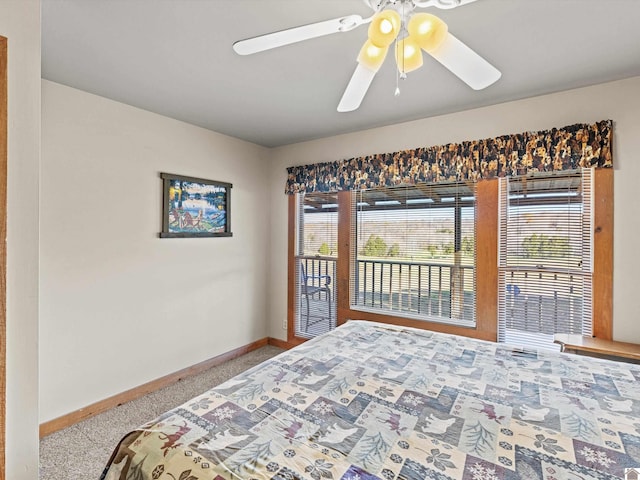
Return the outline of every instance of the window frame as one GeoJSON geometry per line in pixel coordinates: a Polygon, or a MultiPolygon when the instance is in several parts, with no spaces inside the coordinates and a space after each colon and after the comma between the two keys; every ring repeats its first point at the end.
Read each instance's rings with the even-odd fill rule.
{"type": "Polygon", "coordinates": [[[559,351],[559,346],[553,344],[554,335],[561,333],[591,336],[593,316],[592,308],[593,244],[593,171],[585,168],[558,172],[552,174],[505,177],[500,180],[500,285],[498,337],[500,342],[510,338],[507,343],[559,351]],[[555,257],[551,251],[536,251],[530,259],[530,251],[525,252],[525,241],[539,235],[566,240],[567,253],[555,257]],[[548,226],[551,218],[558,222],[560,233],[548,226]]]}
{"type": "MultiPolygon", "coordinates": [[[[409,318],[398,315],[390,315],[350,309],[349,286],[352,264],[350,238],[352,220],[350,191],[338,191],[338,259],[335,279],[337,291],[336,299],[337,325],[341,325],[350,319],[366,320],[476,338],[496,342],[498,323],[498,275],[499,182],[496,178],[478,180],[476,188],[476,277],[476,327],[466,327],[409,318]]],[[[607,340],[612,340],[613,319],[613,168],[594,168],[594,254],[592,290],[593,336],[607,340]]],[[[296,197],[289,194],[288,205],[288,324],[287,333],[288,343],[292,346],[306,342],[306,338],[296,337],[294,333],[296,224],[296,197]]]]}
{"type": "MultiPolygon", "coordinates": [[[[473,239],[475,240],[476,182],[454,182],[427,185],[405,185],[375,188],[368,190],[351,192],[353,225],[350,238],[352,265],[350,308],[354,311],[384,314],[423,321],[474,328],[476,320],[475,309],[476,258],[474,241],[472,264],[462,263],[462,218],[464,209],[473,209],[473,239]],[[371,258],[360,253],[364,246],[358,239],[361,234],[358,230],[361,225],[369,236],[378,230],[371,230],[370,223],[381,222],[375,215],[383,211],[387,216],[385,222],[398,223],[400,232],[406,227],[404,216],[408,211],[420,215],[420,222],[432,222],[437,211],[440,222],[444,218],[453,224],[451,244],[454,251],[451,265],[446,261],[409,260],[402,258],[371,258]],[[429,291],[448,292],[450,304],[449,316],[436,314],[426,310],[417,312],[404,310],[399,304],[397,309],[384,304],[382,298],[386,292],[391,296],[392,284],[383,284],[382,278],[385,274],[385,265],[389,280],[399,278],[401,283],[409,284],[416,266],[421,273],[423,267],[428,274],[419,275],[422,282],[422,287],[413,285],[408,290],[424,292],[426,287],[429,291]],[[474,286],[471,311],[465,306],[467,315],[454,316],[454,290],[468,281],[474,286]],[[358,292],[361,286],[357,284],[358,276],[354,272],[365,263],[362,279],[365,285],[370,278],[373,289],[370,301],[358,301],[358,292]],[[433,198],[448,197],[450,201],[436,201],[432,204],[410,205],[411,199],[423,199],[425,195],[433,198]],[[434,276],[440,279],[438,287],[432,288],[423,286],[433,284],[432,280],[434,276]],[[378,203],[389,200],[397,203],[386,207],[378,203]],[[369,208],[358,206],[359,202],[366,202],[369,208]],[[378,276],[380,291],[374,287],[378,276]],[[403,265],[410,272],[402,274],[403,265]],[[453,260],[459,254],[460,264],[453,260]],[[450,280],[442,282],[441,275],[450,280]],[[371,271],[367,271],[367,264],[371,265],[371,271]],[[378,295],[380,304],[375,305],[378,295]],[[440,273],[433,274],[432,269],[440,273]],[[379,267],[376,273],[376,263],[379,267]]],[[[411,241],[426,240],[425,232],[413,231],[410,237],[411,241]]],[[[407,249],[405,254],[420,254],[419,250],[407,249]]]]}
{"type": "MultiPolygon", "coordinates": [[[[296,200],[295,247],[294,258],[295,286],[294,293],[295,297],[294,312],[294,332],[300,332],[302,324],[302,313],[300,309],[302,299],[306,295],[301,292],[302,279],[300,266],[304,263],[308,280],[305,285],[327,288],[328,292],[323,289],[316,293],[325,293],[328,297],[329,312],[328,323],[328,330],[335,328],[337,319],[334,300],[336,295],[335,275],[335,265],[332,269],[329,263],[338,264],[337,251],[333,254],[306,253],[305,249],[307,224],[305,207],[308,197],[312,197],[309,204],[320,210],[309,215],[318,215],[335,213],[336,222],[320,223],[326,228],[330,226],[335,236],[331,235],[330,245],[337,245],[337,220],[339,216],[338,209],[327,204],[337,195],[326,192],[318,192],[310,195],[298,194],[292,195],[296,200]],[[322,276],[330,280],[324,284],[322,276]],[[310,262],[312,269],[308,268],[310,262]],[[317,265],[318,271],[314,270],[317,265]]],[[[294,333],[296,338],[312,338],[318,334],[301,333],[294,333]]],[[[305,297],[307,301],[316,294],[310,294],[305,297]]],[[[316,311],[307,313],[312,316],[318,315],[316,311]]],[[[308,324],[312,325],[320,322],[316,321],[308,324]]]]}

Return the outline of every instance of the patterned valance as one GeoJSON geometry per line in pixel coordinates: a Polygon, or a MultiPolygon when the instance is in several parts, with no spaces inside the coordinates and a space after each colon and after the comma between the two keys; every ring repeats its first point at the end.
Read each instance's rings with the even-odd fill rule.
{"type": "Polygon", "coordinates": [[[500,136],[495,138],[463,142],[367,156],[332,162],[292,167],[287,169],[288,177],[285,193],[290,194],[302,192],[351,190],[388,186],[455,181],[476,181],[480,179],[528,174],[539,171],[569,170],[581,167],[612,167],[612,120],[604,120],[593,124],[577,124],[556,129],[500,136]]]}

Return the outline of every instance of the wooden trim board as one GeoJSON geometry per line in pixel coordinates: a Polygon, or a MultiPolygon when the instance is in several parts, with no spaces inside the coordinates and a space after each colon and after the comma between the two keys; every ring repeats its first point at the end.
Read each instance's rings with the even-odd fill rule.
{"type": "Polygon", "coordinates": [[[286,341],[271,337],[269,337],[268,342],[269,345],[273,346],[287,350],[292,348],[296,346],[298,343],[286,341]]]}
{"type": "Polygon", "coordinates": [[[475,245],[476,309],[476,331],[474,335],[478,338],[497,342],[499,281],[498,260],[499,228],[499,183],[498,179],[479,180],[476,185],[475,245]]]}
{"type": "Polygon", "coordinates": [[[7,38],[0,36],[0,479],[5,479],[5,436],[6,394],[6,239],[7,233],[6,228],[7,206],[7,167],[8,121],[7,100],[8,96],[7,85],[7,38]]]}
{"type": "Polygon", "coordinates": [[[613,235],[614,197],[613,193],[614,183],[614,170],[610,168],[594,169],[594,233],[593,256],[592,307],[592,321],[593,335],[604,340],[613,340],[613,235]]]}
{"type": "Polygon", "coordinates": [[[121,393],[100,401],[78,410],[49,421],[40,424],[40,438],[44,437],[55,432],[63,429],[123,404],[165,387],[233,359],[272,343],[275,339],[264,338],[254,342],[173,373],[121,393]]]}
{"type": "Polygon", "coordinates": [[[288,278],[287,287],[287,336],[288,342],[295,341],[295,292],[296,288],[295,281],[295,265],[296,211],[296,195],[289,195],[288,198],[288,241],[287,245],[288,253],[288,259],[287,274],[288,278]]]}
{"type": "Polygon", "coordinates": [[[554,343],[561,345],[562,351],[581,353],[593,353],[609,357],[615,357],[625,359],[630,359],[640,361],[640,344],[613,341],[594,337],[586,337],[581,335],[561,334],[554,335],[554,343]]]}
{"type": "Polygon", "coordinates": [[[350,319],[357,318],[351,310],[350,305],[350,293],[351,287],[350,283],[352,259],[351,244],[351,230],[353,222],[353,215],[351,203],[351,191],[340,191],[337,196],[339,208],[338,221],[338,258],[336,268],[336,274],[337,278],[335,280],[337,289],[336,298],[337,325],[341,325],[345,323],[350,319]]]}

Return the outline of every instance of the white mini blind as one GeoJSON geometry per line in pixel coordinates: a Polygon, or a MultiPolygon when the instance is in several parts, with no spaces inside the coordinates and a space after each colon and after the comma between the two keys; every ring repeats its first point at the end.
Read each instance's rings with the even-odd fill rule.
{"type": "Polygon", "coordinates": [[[356,221],[351,230],[352,261],[350,278],[351,304],[352,308],[405,317],[466,325],[475,325],[475,185],[463,183],[443,183],[381,188],[352,192],[352,218],[356,221]]]}
{"type": "Polygon", "coordinates": [[[533,348],[559,349],[553,342],[553,334],[560,333],[591,335],[592,330],[591,293],[593,245],[592,230],[592,173],[590,169],[500,179],[499,323],[498,328],[499,341],[533,348]]]}
{"type": "Polygon", "coordinates": [[[296,273],[295,322],[295,331],[297,336],[312,337],[326,332],[336,327],[336,318],[335,305],[338,216],[337,193],[323,193],[297,194],[296,239],[295,269],[296,273]]]}

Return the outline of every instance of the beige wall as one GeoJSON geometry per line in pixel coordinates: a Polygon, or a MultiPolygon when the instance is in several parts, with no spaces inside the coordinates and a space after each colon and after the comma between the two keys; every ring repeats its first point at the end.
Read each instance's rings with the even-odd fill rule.
{"type": "Polygon", "coordinates": [[[37,335],[38,321],[38,192],[40,141],[40,19],[39,0],[1,0],[0,5],[0,35],[8,37],[8,122],[8,141],[7,288],[7,367],[6,456],[6,478],[13,480],[37,479],[38,475],[38,355],[37,335]]]}
{"type": "Polygon", "coordinates": [[[640,196],[637,192],[637,180],[640,176],[640,76],[630,79],[436,117],[277,148],[271,151],[271,169],[270,196],[271,206],[270,299],[269,312],[271,336],[284,339],[287,333],[282,329],[282,321],[286,316],[287,274],[287,203],[284,189],[286,178],[285,168],[289,166],[338,160],[362,155],[395,151],[409,148],[493,137],[504,134],[539,130],[579,123],[610,119],[614,121],[615,201],[614,224],[614,339],[640,343],[640,325],[635,300],[638,296],[637,281],[640,265],[638,242],[640,236],[640,196]]]}
{"type": "Polygon", "coordinates": [[[40,312],[40,422],[47,421],[118,393],[265,337],[268,331],[265,316],[267,292],[268,212],[264,199],[267,192],[267,149],[48,81],[42,81],[42,138],[40,312]],[[160,239],[162,192],[161,171],[232,183],[232,238],[160,239]]]}

